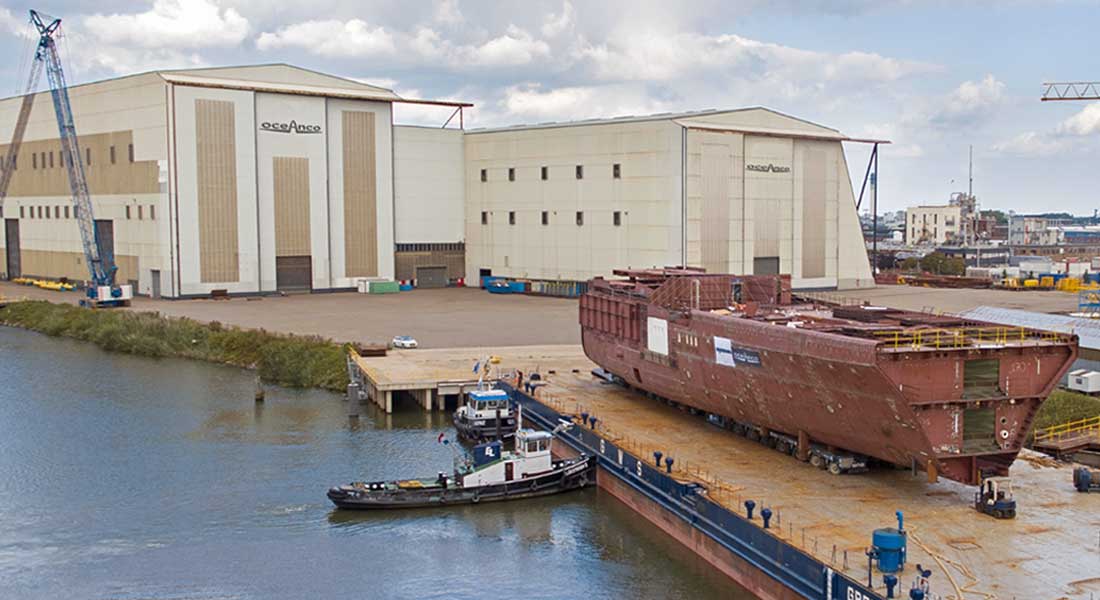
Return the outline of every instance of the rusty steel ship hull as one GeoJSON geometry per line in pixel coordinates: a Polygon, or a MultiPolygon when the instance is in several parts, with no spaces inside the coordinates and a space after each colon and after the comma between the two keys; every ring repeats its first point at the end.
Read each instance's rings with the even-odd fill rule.
{"type": "Polygon", "coordinates": [[[799,439],[799,445],[820,444],[907,467],[926,469],[931,480],[941,475],[970,485],[985,476],[1005,474],[1025,441],[1038,408],[1076,357],[1076,336],[1012,328],[942,316],[872,307],[831,306],[790,297],[789,277],[714,275],[681,270],[677,271],[622,271],[628,281],[593,280],[581,302],[582,343],[587,357],[629,385],[706,412],[799,439]]]}

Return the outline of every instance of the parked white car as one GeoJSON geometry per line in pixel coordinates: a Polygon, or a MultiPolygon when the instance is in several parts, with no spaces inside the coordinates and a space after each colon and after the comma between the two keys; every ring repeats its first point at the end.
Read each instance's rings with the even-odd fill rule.
{"type": "Polygon", "coordinates": [[[418,344],[417,340],[410,336],[395,336],[392,341],[393,348],[412,349],[417,348],[418,344]]]}

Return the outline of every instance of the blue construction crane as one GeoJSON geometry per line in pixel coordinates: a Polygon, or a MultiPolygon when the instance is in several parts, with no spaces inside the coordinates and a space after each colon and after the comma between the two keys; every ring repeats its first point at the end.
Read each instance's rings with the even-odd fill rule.
{"type": "Polygon", "coordinates": [[[67,168],[76,220],[80,231],[84,254],[90,276],[86,298],[81,304],[94,307],[101,307],[129,305],[132,295],[132,286],[115,284],[116,267],[111,252],[102,244],[97,230],[71,107],[63,70],[55,39],[59,33],[61,19],[51,18],[31,9],[30,18],[40,37],[30,69],[29,80],[7,157],[3,164],[3,173],[0,177],[0,204],[6,195],[30,112],[43,65],[47,74],[61,142],[61,163],[67,168]]]}

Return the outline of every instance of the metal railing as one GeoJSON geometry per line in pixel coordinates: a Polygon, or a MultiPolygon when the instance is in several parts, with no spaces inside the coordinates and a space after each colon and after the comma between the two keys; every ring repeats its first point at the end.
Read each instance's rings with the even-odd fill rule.
{"type": "Polygon", "coordinates": [[[1059,440],[1071,437],[1096,436],[1100,436],[1100,416],[1096,416],[1051,426],[1041,429],[1035,431],[1034,438],[1036,443],[1059,440]]]}
{"type": "Polygon", "coordinates": [[[916,349],[946,349],[967,347],[984,344],[1008,345],[1029,342],[1049,342],[1054,343],[1068,340],[1068,336],[1055,332],[1029,329],[1021,327],[998,326],[1000,327],[975,327],[941,328],[913,330],[878,331],[873,334],[886,348],[899,349],[909,348],[916,349]]]}

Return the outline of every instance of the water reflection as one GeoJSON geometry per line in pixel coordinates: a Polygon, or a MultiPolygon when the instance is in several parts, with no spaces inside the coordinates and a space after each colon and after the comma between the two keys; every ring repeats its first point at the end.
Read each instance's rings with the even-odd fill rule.
{"type": "Polygon", "coordinates": [[[408,408],[387,416],[365,403],[356,422],[349,421],[346,400],[321,391],[268,388],[264,403],[254,403],[254,376],[236,369],[184,361],[156,361],[105,353],[86,345],[0,327],[0,484],[0,598],[310,598],[333,595],[387,598],[448,597],[614,598],[731,597],[729,582],[616,501],[595,490],[512,503],[375,513],[335,511],[323,494],[330,485],[360,479],[390,479],[450,471],[455,447],[435,443],[439,431],[454,437],[448,414],[408,408]]]}

